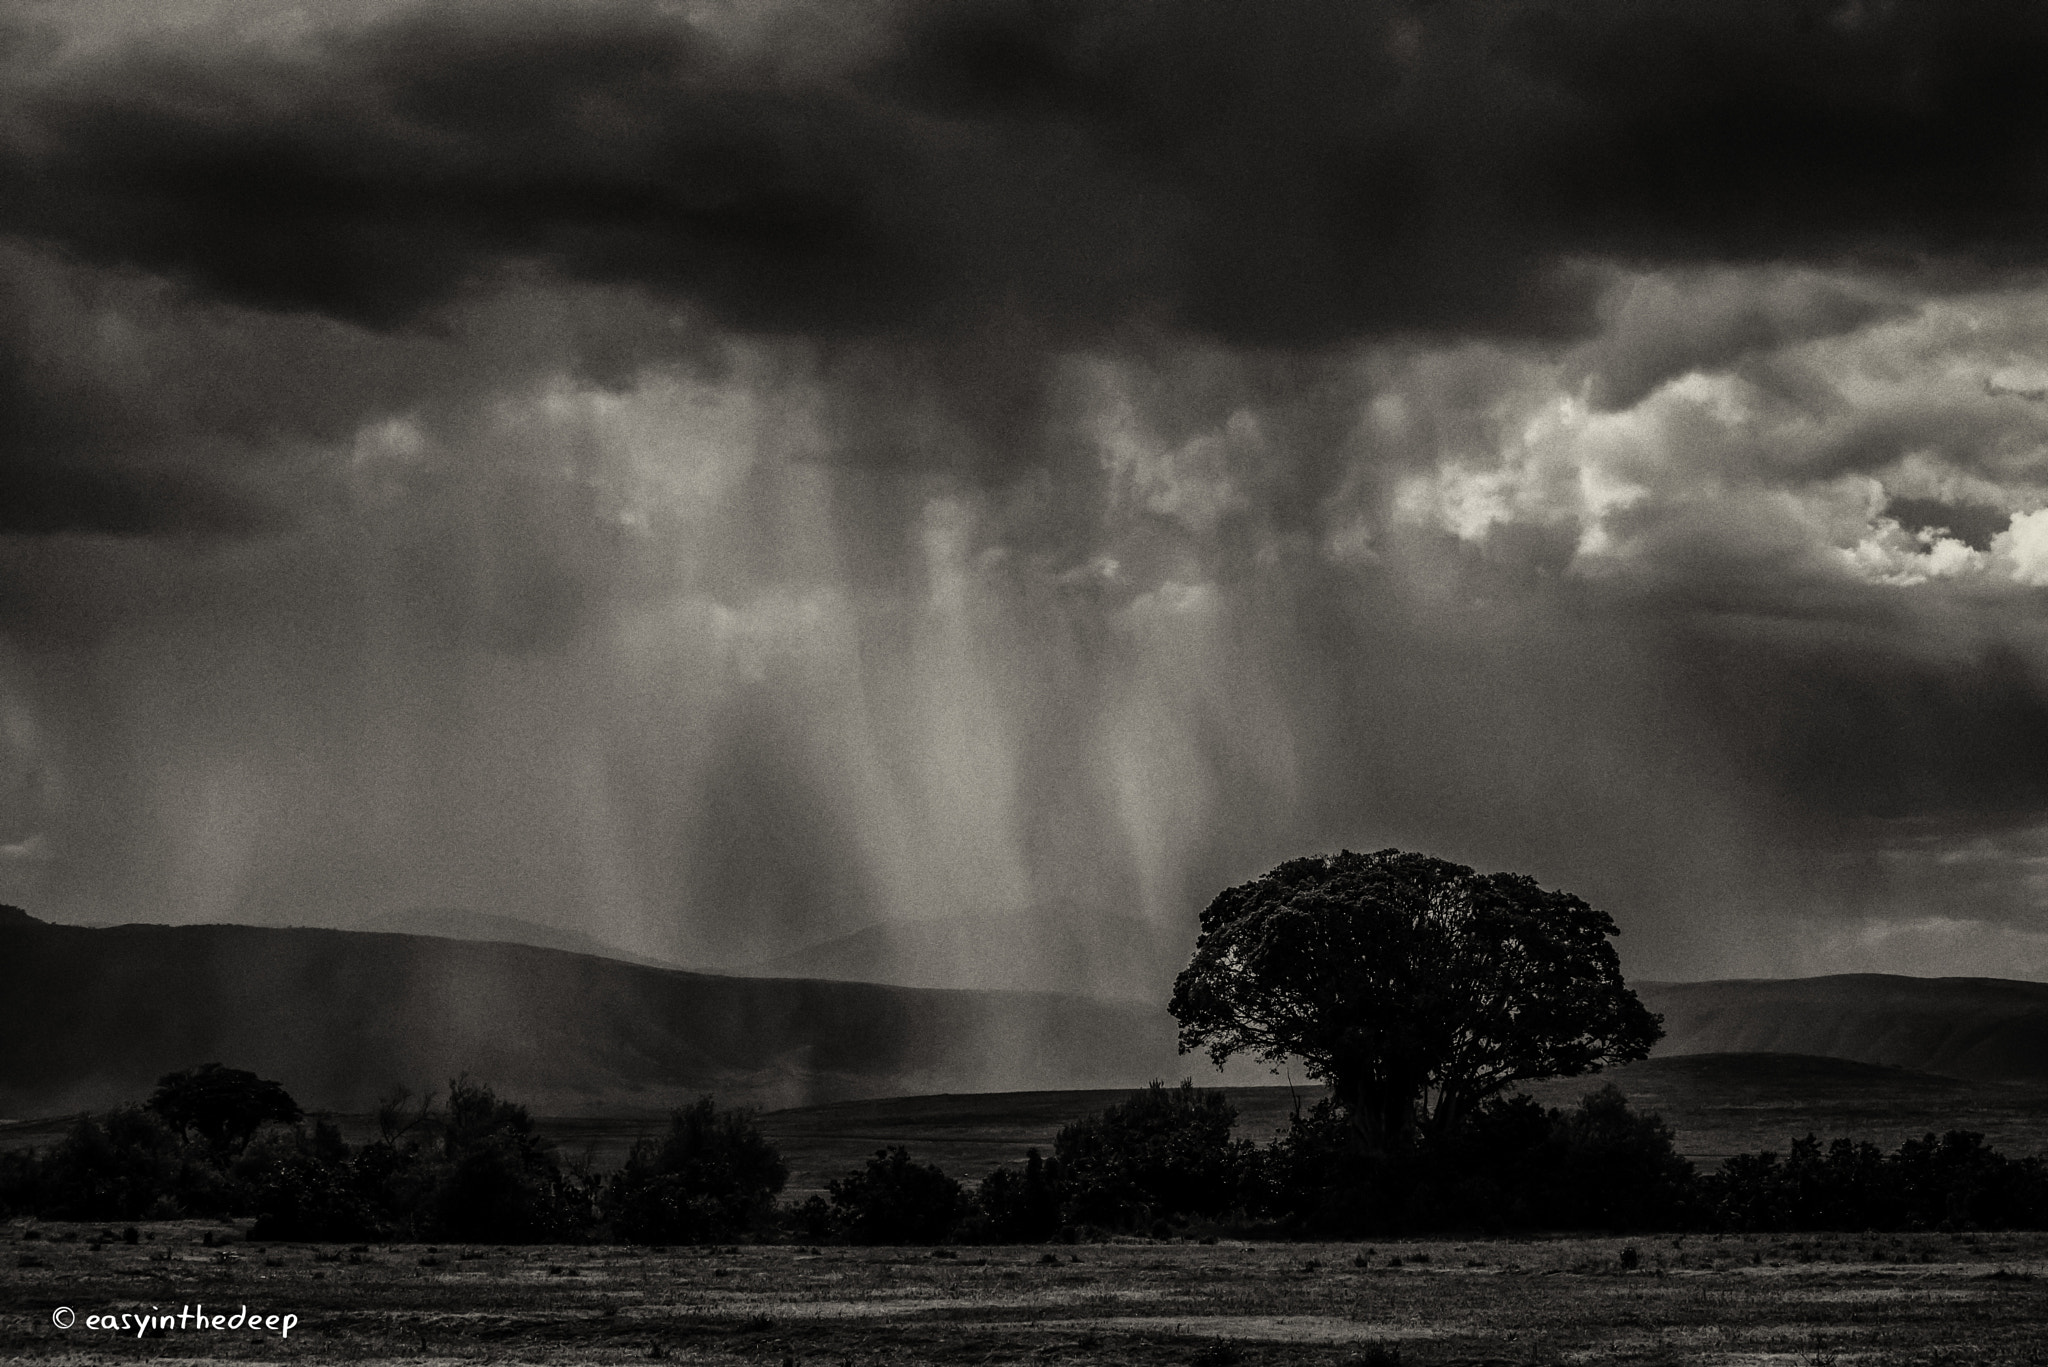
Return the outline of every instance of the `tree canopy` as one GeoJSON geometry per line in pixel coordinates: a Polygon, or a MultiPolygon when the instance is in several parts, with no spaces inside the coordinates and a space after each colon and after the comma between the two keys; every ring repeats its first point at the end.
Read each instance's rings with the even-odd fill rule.
{"type": "Polygon", "coordinates": [[[1610,938],[1619,932],[1610,918],[1569,893],[1548,891],[1523,874],[1483,874],[1432,856],[1390,850],[1291,859],[1258,879],[1223,891],[1203,913],[1194,958],[1177,979],[1171,1005],[1184,1053],[1204,1048],[1219,1065],[1240,1051],[1269,1060],[1300,1059],[1311,1077],[1326,1082],[1363,1135],[1377,1146],[1451,1129],[1483,1102],[1517,1081],[1585,1074],[1611,1063],[1643,1058],[1662,1033],[1661,1023],[1624,984],[1610,938]]]}
{"type": "Polygon", "coordinates": [[[1071,1193],[1074,1216],[1085,1223],[1115,1228],[1165,1217],[1218,1216],[1242,1200],[1245,1181],[1256,1165],[1256,1149],[1248,1141],[1232,1138],[1237,1112],[1223,1092],[1197,1089],[1188,1081],[1173,1089],[1155,1080],[1148,1089],[1060,1129],[1055,1141],[1055,1156],[1071,1193]]]}
{"type": "Polygon", "coordinates": [[[255,1073],[214,1062],[163,1076],[146,1106],[182,1134],[196,1131],[218,1151],[240,1151],[263,1123],[294,1123],[302,1118],[301,1110],[279,1083],[259,1078],[255,1073]]]}
{"type": "Polygon", "coordinates": [[[664,1141],[639,1140],[610,1184],[609,1202],[620,1235],[630,1241],[649,1244],[696,1243],[736,1238],[769,1213],[789,1174],[777,1147],[758,1131],[752,1110],[720,1110],[708,1095],[689,1107],[672,1111],[670,1128],[664,1141]]]}

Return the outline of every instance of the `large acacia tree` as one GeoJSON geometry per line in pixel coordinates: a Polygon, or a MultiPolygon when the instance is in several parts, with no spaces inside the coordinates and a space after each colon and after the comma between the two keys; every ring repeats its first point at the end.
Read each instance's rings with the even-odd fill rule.
{"type": "Polygon", "coordinates": [[[1610,917],[1568,893],[1547,891],[1523,874],[1484,874],[1434,857],[1392,850],[1295,859],[1217,896],[1203,914],[1195,955],[1176,983],[1171,1009],[1179,1023],[1181,1052],[1205,1049],[1219,1065],[1241,1051],[1269,1060],[1299,1058],[1311,1076],[1327,1083],[1368,1143],[1389,1147],[1448,1131],[1479,1104],[1517,1081],[1589,1073],[1608,1063],[1642,1059],[1662,1033],[1661,1023],[1624,984],[1610,937],[1618,933],[1610,917]]]}

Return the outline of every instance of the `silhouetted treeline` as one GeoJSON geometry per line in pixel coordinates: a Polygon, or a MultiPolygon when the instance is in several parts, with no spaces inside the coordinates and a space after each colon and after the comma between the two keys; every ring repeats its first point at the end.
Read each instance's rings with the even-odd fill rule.
{"type": "Polygon", "coordinates": [[[257,1237],[312,1240],[407,1238],[508,1242],[574,1238],[591,1225],[600,1185],[589,1173],[564,1168],[523,1107],[496,1097],[489,1087],[460,1078],[451,1085],[445,1108],[424,1104],[408,1114],[396,1101],[380,1112],[380,1138],[359,1146],[349,1146],[332,1123],[248,1126],[225,1143],[207,1136],[204,1125],[176,1126],[179,1074],[166,1078],[150,1102],[79,1119],[64,1139],[47,1150],[0,1154],[0,1206],[10,1213],[74,1220],[127,1220],[255,1216],[257,1237]]]}
{"type": "Polygon", "coordinates": [[[1980,1133],[1955,1131],[1908,1141],[1889,1154],[1868,1142],[1838,1139],[1824,1149],[1814,1135],[1793,1142],[1784,1158],[1773,1153],[1737,1155],[1701,1183],[1720,1226],[1758,1231],[2048,1228],[2048,1166],[2039,1157],[2010,1158],[1988,1147],[1980,1133]]]}
{"type": "Polygon", "coordinates": [[[1523,1096],[1484,1105],[1462,1126],[1432,1143],[1390,1152],[1370,1147],[1336,1104],[1325,1100],[1298,1117],[1266,1154],[1262,1210],[1290,1231],[1315,1236],[1415,1233],[1452,1229],[1492,1232],[1531,1229],[1677,1229],[1699,1225],[1705,1212],[1692,1165],[1675,1152],[1671,1134],[1658,1116],[1637,1114],[1612,1086],[1587,1094],[1572,1110],[1547,1109],[1523,1096]]]}
{"type": "Polygon", "coordinates": [[[1910,1141],[1889,1153],[1865,1141],[1800,1139],[1787,1154],[1741,1154],[1706,1176],[1676,1153],[1669,1128],[1607,1086],[1560,1110],[1517,1097],[1482,1106],[1455,1130],[1394,1151],[1374,1147],[1340,1107],[1327,1100],[1296,1114],[1287,1132],[1265,1147],[1232,1136],[1236,1113],[1223,1093],[1157,1084],[1062,1128],[1048,1153],[991,1171],[975,1190],[901,1147],[887,1147],[800,1204],[777,1206],[789,1169],[748,1111],[719,1109],[708,1097],[675,1113],[664,1137],[640,1141],[619,1170],[603,1175],[561,1160],[524,1108],[465,1078],[451,1084],[444,1104],[386,1104],[375,1140],[351,1146],[331,1123],[306,1121],[277,1084],[215,1065],[165,1078],[149,1102],[82,1119],[48,1151],[0,1153],[0,1214],[97,1221],[254,1216],[253,1237],[282,1240],[621,1241],[656,1245],[784,1238],[876,1244],[1069,1241],[1111,1235],[1328,1237],[1526,1230],[1883,1230],[2048,1227],[2048,1166],[2039,1158],[2007,1158],[1967,1131],[1910,1141]]]}

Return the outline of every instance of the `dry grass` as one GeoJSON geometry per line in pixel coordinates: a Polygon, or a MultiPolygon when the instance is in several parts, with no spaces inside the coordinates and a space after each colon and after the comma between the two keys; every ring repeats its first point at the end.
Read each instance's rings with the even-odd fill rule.
{"type": "Polygon", "coordinates": [[[1799,1367],[1927,1363],[2041,1363],[2048,1316],[2048,1235],[1792,1236],[1385,1242],[1369,1245],[1127,1244],[948,1250],[758,1247],[718,1250],[373,1246],[360,1252],[300,1245],[206,1247],[203,1224],[148,1226],[137,1245],[95,1240],[96,1227],[45,1226],[32,1242],[14,1225],[0,1242],[0,1361],[179,1360],[518,1363],[645,1362],[779,1364],[1067,1363],[1184,1364],[1403,1363],[1771,1363],[1799,1367]],[[81,1314],[197,1304],[297,1313],[302,1322],[289,1341],[179,1330],[150,1340],[52,1327],[51,1309],[69,1304],[81,1314]]]}

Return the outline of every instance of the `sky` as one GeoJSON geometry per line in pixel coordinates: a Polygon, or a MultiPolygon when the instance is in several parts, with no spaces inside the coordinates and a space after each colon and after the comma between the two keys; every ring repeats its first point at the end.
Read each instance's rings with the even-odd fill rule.
{"type": "Polygon", "coordinates": [[[1192,0],[502,3],[12,0],[0,20],[0,895],[57,920],[356,925],[409,906],[512,914],[683,963],[742,965],[879,922],[970,916],[1141,926],[1182,953],[1214,893],[1301,853],[1400,846],[1570,889],[1614,916],[1629,974],[1671,979],[1868,971],[2048,978],[2048,11],[2014,2],[1192,0]]]}

